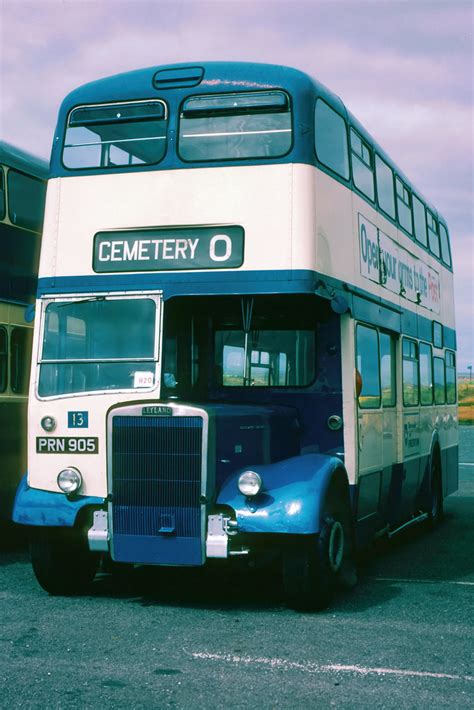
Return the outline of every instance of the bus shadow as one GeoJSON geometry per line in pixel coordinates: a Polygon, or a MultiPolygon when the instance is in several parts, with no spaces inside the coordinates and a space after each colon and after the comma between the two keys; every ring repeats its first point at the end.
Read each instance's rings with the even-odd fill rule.
{"type": "MultiPolygon", "coordinates": [[[[455,496],[445,502],[446,513],[443,521],[435,530],[429,530],[426,525],[419,525],[407,530],[390,541],[379,541],[359,565],[359,584],[353,589],[339,590],[326,613],[359,613],[373,607],[378,607],[404,594],[402,582],[444,583],[472,579],[474,572],[474,529],[469,523],[474,501],[472,497],[455,496]]],[[[100,574],[92,586],[93,596],[119,598],[146,606],[174,606],[225,611],[271,611],[286,609],[279,567],[249,568],[245,566],[224,566],[217,562],[201,569],[139,567],[121,574],[100,574]]]]}
{"type": "Polygon", "coordinates": [[[0,525],[0,566],[4,566],[12,564],[24,559],[28,552],[28,541],[26,529],[9,522],[2,522],[0,525]]]}

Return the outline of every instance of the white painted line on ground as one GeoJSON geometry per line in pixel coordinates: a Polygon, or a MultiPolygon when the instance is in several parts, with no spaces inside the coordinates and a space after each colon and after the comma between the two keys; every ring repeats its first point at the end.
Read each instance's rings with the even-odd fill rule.
{"type": "Polygon", "coordinates": [[[462,462],[458,465],[463,466],[474,466],[474,462],[471,462],[463,463],[462,462]]]}
{"type": "Polygon", "coordinates": [[[201,652],[194,652],[190,655],[196,659],[229,663],[236,665],[255,666],[261,666],[282,670],[298,670],[310,673],[349,673],[363,675],[391,675],[405,677],[411,677],[468,681],[473,683],[474,677],[443,673],[379,667],[367,667],[355,665],[335,664],[319,664],[309,661],[300,662],[277,658],[244,656],[232,654],[201,652]]]}
{"type": "Polygon", "coordinates": [[[474,586],[474,582],[467,581],[445,580],[427,580],[404,578],[375,577],[377,578],[371,578],[375,581],[378,581],[400,583],[428,584],[446,584],[466,586],[474,586]]]}

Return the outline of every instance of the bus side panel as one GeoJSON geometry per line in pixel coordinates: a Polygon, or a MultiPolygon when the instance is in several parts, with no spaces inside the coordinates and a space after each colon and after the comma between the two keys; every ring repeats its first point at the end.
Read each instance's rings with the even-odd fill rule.
{"type": "Polygon", "coordinates": [[[13,400],[11,396],[0,401],[0,435],[1,477],[0,520],[10,520],[17,486],[26,469],[26,435],[27,405],[25,400],[13,400]]]}

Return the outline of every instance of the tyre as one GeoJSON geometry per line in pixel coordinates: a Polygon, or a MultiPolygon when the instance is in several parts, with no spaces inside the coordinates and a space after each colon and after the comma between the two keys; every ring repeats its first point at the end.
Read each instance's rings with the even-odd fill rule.
{"type": "Polygon", "coordinates": [[[332,599],[337,586],[354,586],[357,580],[354,559],[354,540],[350,509],[340,504],[325,505],[327,512],[323,517],[323,521],[319,535],[306,537],[286,548],[283,553],[283,582],[285,597],[290,607],[302,611],[316,611],[326,608],[332,599]]]}
{"type": "Polygon", "coordinates": [[[79,535],[75,530],[52,528],[37,528],[31,532],[30,547],[32,565],[35,576],[42,588],[52,595],[74,595],[84,593],[94,578],[100,559],[100,555],[89,551],[86,538],[79,535]]]}
{"type": "Polygon", "coordinates": [[[441,522],[444,513],[443,506],[442,478],[441,465],[439,450],[436,449],[432,454],[431,458],[430,475],[430,502],[428,510],[428,521],[429,527],[434,528],[441,522]]]}

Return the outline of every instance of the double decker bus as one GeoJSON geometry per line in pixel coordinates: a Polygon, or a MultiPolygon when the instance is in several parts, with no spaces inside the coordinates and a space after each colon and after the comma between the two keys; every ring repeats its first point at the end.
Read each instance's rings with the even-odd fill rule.
{"type": "Polygon", "coordinates": [[[274,558],[280,565],[287,604],[302,610],[327,606],[336,587],[356,583],[355,551],[378,535],[391,535],[416,522],[441,519],[444,497],[457,488],[457,429],[453,277],[447,224],[333,93],[304,73],[287,67],[246,63],[207,63],[148,68],[90,83],[71,93],[62,104],[53,146],[39,281],[30,395],[28,473],[17,493],[14,520],[31,528],[32,565],[39,583],[51,594],[79,593],[93,580],[101,554],[127,564],[199,566],[214,558],[224,566],[236,558],[274,558]]]}
{"type": "Polygon", "coordinates": [[[16,488],[27,467],[26,456],[27,400],[31,355],[33,309],[35,300],[42,223],[44,210],[48,167],[46,163],[0,140],[0,453],[0,522],[10,521],[16,488]]]}

